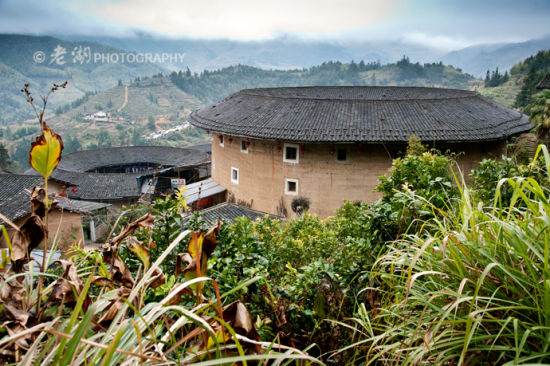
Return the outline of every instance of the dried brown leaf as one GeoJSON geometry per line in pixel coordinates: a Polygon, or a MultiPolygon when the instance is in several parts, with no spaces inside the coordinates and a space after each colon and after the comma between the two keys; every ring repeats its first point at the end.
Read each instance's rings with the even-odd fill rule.
{"type": "Polygon", "coordinates": [[[222,223],[219,219],[214,226],[205,234],[202,246],[202,251],[205,256],[209,258],[215,249],[218,244],[218,240],[217,238],[221,229],[222,223]]]}
{"type": "Polygon", "coordinates": [[[4,312],[5,315],[12,320],[23,326],[26,326],[29,319],[31,315],[30,315],[27,311],[21,310],[13,306],[7,304],[3,304],[4,312]]]}
{"type": "Polygon", "coordinates": [[[140,227],[144,227],[143,228],[151,226],[155,219],[155,216],[151,215],[150,213],[146,213],[146,214],[135,221],[131,223],[125,225],[120,234],[111,240],[111,245],[117,245],[123,240],[130,235],[134,233],[134,231],[140,227]]]}
{"type": "Polygon", "coordinates": [[[166,278],[163,272],[158,268],[156,268],[153,272],[152,276],[147,283],[148,287],[152,288],[150,289],[155,289],[162,285],[166,283],[166,278]]]}
{"type": "MultiPolygon", "coordinates": [[[[81,296],[84,287],[82,281],[78,275],[74,263],[64,260],[59,260],[54,263],[60,263],[64,271],[62,278],[58,279],[55,284],[52,292],[43,306],[44,310],[53,304],[61,302],[68,304],[76,303],[79,296],[81,296]]],[[[91,301],[87,295],[86,296],[83,306],[85,312],[91,301]]]]}
{"type": "Polygon", "coordinates": [[[122,287],[115,290],[116,292],[115,298],[111,300],[110,305],[108,305],[105,312],[98,322],[100,324],[112,321],[122,308],[124,306],[126,298],[130,295],[131,291],[129,288],[122,287]]]}
{"type": "Polygon", "coordinates": [[[30,254],[32,250],[39,246],[45,238],[46,229],[42,220],[38,215],[32,215],[24,221],[19,230],[14,232],[11,241],[12,245],[12,249],[10,256],[15,272],[20,273],[23,269],[24,265],[30,260],[30,254]]]}

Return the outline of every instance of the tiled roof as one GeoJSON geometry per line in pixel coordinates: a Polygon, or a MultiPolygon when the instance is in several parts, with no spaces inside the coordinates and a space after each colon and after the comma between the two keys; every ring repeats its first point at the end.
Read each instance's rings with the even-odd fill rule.
{"type": "MultiPolygon", "coordinates": [[[[137,179],[139,173],[118,174],[116,173],[98,173],[76,172],[65,171],[60,169],[55,169],[52,174],[51,179],[74,186],[75,191],[70,187],[67,192],[69,198],[87,200],[119,200],[129,198],[137,198],[141,195],[139,191],[137,179]]],[[[36,175],[36,171],[27,170],[25,173],[36,175]]]]}
{"type": "Polygon", "coordinates": [[[110,204],[89,201],[81,200],[77,200],[71,199],[64,197],[56,197],[56,200],[59,202],[57,207],[74,212],[83,214],[88,215],[93,215],[95,211],[111,206],[110,204]]]}
{"type": "Polygon", "coordinates": [[[190,184],[186,186],[187,190],[184,194],[186,203],[189,205],[201,199],[206,198],[225,191],[227,189],[215,182],[212,178],[209,178],[204,180],[190,184]]]}
{"type": "Polygon", "coordinates": [[[4,202],[26,189],[31,190],[34,186],[43,186],[43,180],[40,176],[32,175],[10,174],[0,174],[0,203],[4,202]]]}
{"type": "Polygon", "coordinates": [[[303,142],[406,142],[413,133],[422,140],[448,142],[495,140],[528,131],[532,128],[527,116],[492,101],[474,92],[461,90],[412,87],[300,87],[296,88],[271,88],[242,90],[214,104],[192,113],[189,119],[194,126],[221,133],[253,138],[303,142]]]}
{"type": "MultiPolygon", "coordinates": [[[[200,211],[201,216],[202,218],[208,226],[212,226],[219,220],[227,220],[232,221],[239,217],[247,217],[255,221],[258,218],[262,218],[266,215],[269,217],[274,219],[279,217],[245,207],[240,206],[230,203],[222,203],[217,205],[200,211]]],[[[188,216],[183,218],[182,222],[184,225],[191,216],[188,216]]]]}
{"type": "Polygon", "coordinates": [[[136,178],[138,174],[81,173],[77,172],[65,172],[56,170],[53,174],[54,178],[61,178],[60,180],[72,182],[76,185],[76,193],[71,189],[67,190],[69,198],[88,200],[117,200],[129,198],[138,198],[140,195],[136,178]]]}
{"type": "Polygon", "coordinates": [[[190,146],[186,147],[189,149],[201,151],[206,153],[210,155],[211,153],[211,143],[206,143],[208,144],[203,144],[190,146]]]}
{"type": "MultiPolygon", "coordinates": [[[[157,146],[133,146],[131,147],[120,147],[86,150],[63,155],[59,164],[52,174],[52,179],[65,183],[72,186],[76,186],[76,192],[71,189],[66,190],[69,198],[84,200],[118,200],[132,198],[138,198],[141,194],[138,188],[137,177],[145,173],[94,173],[89,171],[101,167],[147,163],[152,163],[166,167],[179,167],[183,168],[209,162],[210,156],[206,153],[198,150],[187,148],[177,148],[157,146]]],[[[25,172],[29,174],[38,174],[32,169],[25,172]]]]}
{"type": "Polygon", "coordinates": [[[537,86],[537,89],[550,89],[550,74],[547,74],[539,83],[537,86]]]}
{"type": "MultiPolygon", "coordinates": [[[[29,175],[24,175],[4,174],[0,176],[0,212],[8,218],[13,221],[20,219],[30,214],[31,210],[30,199],[30,192],[34,186],[43,186],[43,181],[40,177],[29,175]]],[[[58,202],[57,208],[86,215],[91,215],[95,210],[109,206],[108,204],[74,200],[62,197],[55,197],[58,202]]]]}
{"type": "Polygon", "coordinates": [[[153,163],[160,166],[167,167],[175,166],[180,167],[191,166],[209,160],[209,156],[205,153],[193,149],[156,146],[130,146],[128,147],[117,147],[87,150],[70,153],[63,156],[58,166],[60,170],[83,172],[102,167],[143,163],[153,163]]]}

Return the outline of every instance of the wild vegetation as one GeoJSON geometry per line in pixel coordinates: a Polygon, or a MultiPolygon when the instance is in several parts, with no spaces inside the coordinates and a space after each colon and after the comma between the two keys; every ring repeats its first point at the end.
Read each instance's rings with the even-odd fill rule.
{"type": "MultiPolygon", "coordinates": [[[[405,156],[394,160],[391,173],[380,181],[381,200],[371,204],[346,202],[330,219],[322,220],[306,212],[293,219],[226,222],[208,230],[198,212],[184,222],[184,192],[124,211],[99,251],[74,250],[68,257],[49,266],[45,244],[41,269],[28,266],[33,251],[47,238],[47,213],[56,202],[47,193],[47,181],[63,151],[63,140],[44,123],[44,109],[37,111],[41,134],[32,145],[29,164],[43,175],[45,185],[34,189],[31,196],[33,213],[10,240],[11,267],[0,282],[2,360],[7,363],[46,364],[226,364],[249,361],[342,364],[437,364],[478,365],[542,363],[550,362],[548,243],[550,170],[550,155],[543,144],[527,161],[522,153],[502,160],[484,160],[472,174],[471,182],[466,184],[452,156],[428,149],[412,136],[405,156]]],[[[545,108],[538,131],[545,131],[545,108]]],[[[27,101],[34,102],[25,86],[27,101]]],[[[65,86],[56,85],[52,93],[65,86]]]]}

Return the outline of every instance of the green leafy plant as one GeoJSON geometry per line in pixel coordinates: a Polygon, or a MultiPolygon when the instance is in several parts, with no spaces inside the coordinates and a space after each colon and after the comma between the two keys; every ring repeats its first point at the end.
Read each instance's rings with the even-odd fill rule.
{"type": "MultiPolygon", "coordinates": [[[[445,220],[436,217],[432,219],[437,230],[409,235],[391,244],[389,251],[378,260],[371,274],[382,281],[381,287],[370,288],[378,293],[381,304],[375,308],[363,303],[350,324],[339,323],[356,334],[356,341],[339,352],[354,350],[354,356],[348,363],[416,365],[420,364],[491,365],[545,364],[550,361],[549,287],[550,269],[548,261],[549,246],[548,233],[550,208],[547,191],[542,187],[548,183],[548,177],[503,177],[496,186],[496,200],[506,185],[511,193],[508,207],[488,207],[478,203],[464,184],[461,189],[460,207],[450,212],[445,220]]],[[[550,156],[545,146],[540,146],[532,164],[536,164],[538,154],[543,154],[545,170],[550,168],[550,156]]]]}

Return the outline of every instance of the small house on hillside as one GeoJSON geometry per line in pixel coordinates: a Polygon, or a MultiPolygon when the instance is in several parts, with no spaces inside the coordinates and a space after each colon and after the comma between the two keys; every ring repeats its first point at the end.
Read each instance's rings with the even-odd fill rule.
{"type": "Polygon", "coordinates": [[[192,124],[212,133],[212,180],[226,188],[233,202],[243,202],[253,209],[279,215],[292,212],[292,206],[297,207],[296,202],[310,202],[309,211],[324,217],[331,216],[344,200],[372,202],[380,196],[374,191],[379,176],[387,173],[394,157],[405,151],[410,135],[416,135],[425,143],[444,151],[448,149],[465,154],[458,159],[464,171],[468,172],[484,157],[500,157],[505,151],[508,138],[528,131],[532,128],[527,116],[501,105],[474,92],[462,90],[412,87],[300,87],[296,88],[269,88],[242,90],[218,102],[192,113],[189,119],[192,124]]]}

